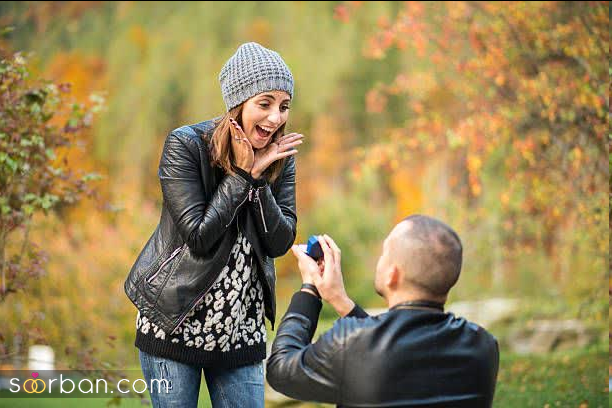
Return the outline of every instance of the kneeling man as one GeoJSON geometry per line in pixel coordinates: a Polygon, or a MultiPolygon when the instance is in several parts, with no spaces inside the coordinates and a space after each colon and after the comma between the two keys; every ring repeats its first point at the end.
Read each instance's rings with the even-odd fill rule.
{"type": "Polygon", "coordinates": [[[267,381],[276,390],[294,399],[331,403],[344,407],[491,407],[499,364],[499,352],[497,340],[482,327],[443,311],[449,291],[458,280],[462,262],[462,244],[456,233],[441,221],[422,215],[413,215],[398,223],[385,240],[376,268],[375,289],[387,302],[389,311],[380,315],[370,316],[352,301],[345,292],[341,269],[341,251],[328,235],[319,237],[325,260],[319,265],[296,245],[292,248],[305,285],[295,294],[278,330],[267,365],[267,381]],[[341,317],[330,330],[322,334],[315,343],[311,343],[322,304],[320,298],[331,304],[341,317]]]}

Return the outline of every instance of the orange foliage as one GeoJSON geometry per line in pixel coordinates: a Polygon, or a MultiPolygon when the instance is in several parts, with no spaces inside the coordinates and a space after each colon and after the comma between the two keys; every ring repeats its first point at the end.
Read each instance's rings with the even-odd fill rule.
{"type": "Polygon", "coordinates": [[[396,213],[395,222],[399,222],[408,214],[413,214],[421,211],[423,204],[423,196],[421,179],[423,175],[423,165],[418,165],[411,168],[404,168],[398,169],[392,173],[390,183],[391,188],[396,198],[396,213]]]}
{"type": "MultiPolygon", "coordinates": [[[[47,66],[44,76],[56,82],[69,84],[75,103],[81,103],[87,106],[91,106],[95,103],[87,97],[92,94],[107,88],[108,82],[107,70],[105,61],[98,57],[86,56],[76,51],[69,53],[57,53],[47,66]]],[[[100,163],[95,160],[92,150],[93,138],[92,133],[89,131],[84,134],[83,144],[68,147],[56,152],[58,160],[67,160],[70,166],[88,172],[100,172],[100,163]]],[[[92,203],[83,201],[77,206],[66,211],[64,215],[80,221],[88,216],[91,210],[92,203]]],[[[108,181],[97,182],[98,196],[106,198],[110,195],[108,181]]],[[[58,115],[51,120],[58,124],[66,120],[58,115]]]]}
{"type": "MultiPolygon", "coordinates": [[[[390,168],[390,163],[399,160],[402,168],[423,155],[451,152],[453,172],[448,182],[455,193],[466,198],[469,206],[478,206],[479,199],[487,194],[483,177],[488,167],[501,165],[505,180],[494,187],[501,189],[503,215],[502,224],[515,226],[505,237],[506,242],[540,240],[550,255],[554,253],[555,242],[559,229],[572,229],[574,220],[580,219],[585,232],[593,234],[599,248],[604,248],[608,239],[593,231],[600,231],[601,214],[608,200],[600,193],[608,171],[608,150],[607,146],[609,99],[609,1],[581,2],[450,2],[440,3],[406,2],[393,20],[379,19],[378,29],[366,42],[365,57],[381,59],[394,47],[426,61],[424,70],[413,64],[397,75],[395,81],[387,85],[378,85],[367,94],[366,109],[373,113],[385,111],[386,95],[405,94],[412,114],[403,128],[387,130],[388,137],[363,153],[365,164],[390,168]],[[527,238],[529,228],[515,227],[522,223],[543,225],[544,235],[527,238]]],[[[348,1],[337,7],[347,19],[357,11],[348,1]]],[[[485,218],[488,214],[483,207],[473,212],[485,218]]],[[[398,190],[398,202],[404,201],[404,194],[398,190]]]]}
{"type": "Polygon", "coordinates": [[[298,182],[297,203],[305,208],[310,208],[316,201],[317,196],[324,196],[332,190],[340,187],[341,177],[340,171],[346,167],[347,161],[347,152],[350,148],[352,136],[349,132],[340,129],[340,125],[330,116],[321,116],[316,118],[307,140],[310,150],[304,153],[302,157],[298,157],[298,167],[297,172],[298,182]]]}

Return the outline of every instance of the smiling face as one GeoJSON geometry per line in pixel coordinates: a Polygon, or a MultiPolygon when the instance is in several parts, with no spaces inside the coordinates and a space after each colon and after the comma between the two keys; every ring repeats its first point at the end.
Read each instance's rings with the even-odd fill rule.
{"type": "Polygon", "coordinates": [[[290,96],[287,92],[281,91],[267,91],[251,98],[246,101],[243,106],[241,119],[242,121],[242,127],[249,141],[254,149],[260,149],[268,145],[272,140],[272,135],[287,121],[289,113],[290,96]]]}

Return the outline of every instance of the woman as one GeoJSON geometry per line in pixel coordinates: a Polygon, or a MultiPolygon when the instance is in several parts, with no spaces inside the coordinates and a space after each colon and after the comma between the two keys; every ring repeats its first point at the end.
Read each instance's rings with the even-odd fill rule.
{"type": "Polygon", "coordinates": [[[220,71],[219,79],[227,111],[222,117],[175,129],[166,140],[158,172],[163,196],[162,214],[159,225],[137,259],[125,283],[126,294],[138,308],[136,341],[143,371],[154,407],[196,407],[203,370],[213,407],[264,407],[264,380],[262,360],[266,357],[266,333],[264,316],[274,325],[275,307],[275,274],[273,258],[283,255],[294,244],[296,229],[295,184],[295,147],[302,143],[303,135],[294,133],[283,135],[293,93],[293,76],[278,53],[252,42],[241,45],[220,71]],[[156,386],[152,379],[162,380],[160,391],[156,386]]]}

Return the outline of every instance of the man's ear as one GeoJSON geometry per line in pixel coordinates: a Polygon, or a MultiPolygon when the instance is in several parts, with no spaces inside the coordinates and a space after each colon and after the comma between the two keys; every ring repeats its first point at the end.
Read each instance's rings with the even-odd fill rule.
{"type": "Polygon", "coordinates": [[[391,289],[396,290],[398,287],[401,280],[401,272],[397,265],[392,263],[391,268],[391,269],[386,279],[386,286],[391,289]]]}

